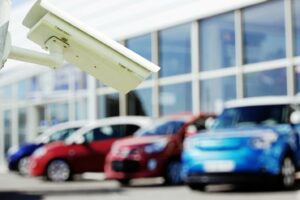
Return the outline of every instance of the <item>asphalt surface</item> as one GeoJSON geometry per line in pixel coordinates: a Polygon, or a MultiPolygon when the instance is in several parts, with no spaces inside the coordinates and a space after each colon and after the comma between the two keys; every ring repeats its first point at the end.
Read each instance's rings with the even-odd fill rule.
{"type": "Polygon", "coordinates": [[[256,188],[246,186],[242,188],[238,188],[227,185],[209,186],[206,188],[206,192],[192,191],[187,186],[178,186],[170,187],[161,185],[161,180],[157,179],[139,180],[134,182],[132,186],[126,187],[120,187],[117,182],[111,181],[84,179],[80,178],[72,182],[62,183],[55,183],[47,182],[41,179],[26,177],[21,177],[15,174],[9,174],[0,174],[0,200],[78,200],[107,200],[162,200],[166,199],[179,200],[219,200],[239,200],[243,199],[250,200],[300,200],[300,184],[297,184],[297,188],[292,191],[279,191],[272,188],[265,188],[260,186],[256,188]]]}

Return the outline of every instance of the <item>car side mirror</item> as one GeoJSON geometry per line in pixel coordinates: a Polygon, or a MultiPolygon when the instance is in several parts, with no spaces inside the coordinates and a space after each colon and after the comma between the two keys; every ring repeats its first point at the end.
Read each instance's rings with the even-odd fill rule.
{"type": "Polygon", "coordinates": [[[197,133],[197,127],[195,125],[191,124],[192,125],[187,126],[185,136],[189,136],[193,135],[197,133]]]}
{"type": "Polygon", "coordinates": [[[206,119],[205,124],[205,128],[207,129],[211,129],[215,121],[215,118],[211,117],[210,117],[206,119]]]}
{"type": "Polygon", "coordinates": [[[294,111],[290,116],[290,123],[293,124],[300,124],[300,111],[294,111]]]}

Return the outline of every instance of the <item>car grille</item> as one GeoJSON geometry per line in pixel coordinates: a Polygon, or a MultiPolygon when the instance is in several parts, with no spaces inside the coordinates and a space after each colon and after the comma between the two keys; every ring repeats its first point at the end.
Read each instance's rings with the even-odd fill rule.
{"type": "Polygon", "coordinates": [[[113,161],[112,164],[112,169],[117,172],[135,172],[139,170],[139,163],[136,161],[128,160],[124,160],[126,161],[113,161]]]}

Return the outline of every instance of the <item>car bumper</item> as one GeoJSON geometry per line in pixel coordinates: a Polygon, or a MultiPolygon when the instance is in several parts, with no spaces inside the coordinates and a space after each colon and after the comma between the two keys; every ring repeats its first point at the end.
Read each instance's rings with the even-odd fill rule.
{"type": "Polygon", "coordinates": [[[43,160],[35,158],[30,158],[29,168],[29,172],[30,176],[43,176],[45,173],[46,164],[43,160]]]}
{"type": "Polygon", "coordinates": [[[279,180],[279,178],[280,177],[265,173],[199,173],[195,174],[192,174],[185,177],[184,178],[184,182],[191,184],[232,184],[255,183],[262,182],[262,180],[265,184],[266,182],[273,183],[279,180]]]}
{"type": "Polygon", "coordinates": [[[9,162],[8,160],[8,169],[11,171],[17,171],[18,169],[18,161],[14,161],[10,160],[9,162]]]}
{"type": "Polygon", "coordinates": [[[248,148],[242,148],[238,150],[214,151],[201,151],[197,150],[189,151],[184,151],[182,155],[182,161],[183,165],[182,174],[183,177],[187,176],[191,174],[206,173],[251,173],[256,174],[264,173],[273,175],[277,175],[280,173],[281,161],[281,151],[261,150],[257,150],[255,151],[248,148]]]}
{"type": "Polygon", "coordinates": [[[154,156],[150,157],[146,158],[148,159],[142,158],[143,159],[124,158],[112,157],[108,157],[105,167],[105,174],[107,179],[131,179],[136,178],[159,177],[164,175],[164,174],[167,163],[168,158],[163,158],[160,156],[154,156]]]}

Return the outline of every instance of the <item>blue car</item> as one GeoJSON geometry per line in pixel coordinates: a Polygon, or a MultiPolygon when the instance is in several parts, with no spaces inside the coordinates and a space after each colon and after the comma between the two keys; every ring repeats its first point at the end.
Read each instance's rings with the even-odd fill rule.
{"type": "Polygon", "coordinates": [[[16,171],[20,173],[22,175],[26,175],[28,174],[28,170],[29,158],[34,151],[40,147],[46,144],[56,141],[61,141],[65,139],[69,136],[74,132],[86,124],[86,122],[84,121],[78,121],[74,122],[69,122],[56,125],[46,130],[43,134],[36,138],[35,142],[22,144],[20,146],[12,147],[8,150],[7,157],[7,161],[9,170],[12,171],[16,171]]]}
{"type": "Polygon", "coordinates": [[[208,184],[221,184],[228,183],[232,184],[253,183],[257,183],[269,180],[274,184],[279,185],[285,188],[292,188],[295,183],[295,172],[299,170],[300,164],[300,137],[299,139],[300,126],[298,126],[300,118],[299,107],[287,101],[266,100],[260,102],[256,100],[252,104],[246,103],[251,101],[242,101],[226,107],[218,118],[214,122],[210,129],[195,135],[186,139],[184,143],[184,150],[182,154],[182,176],[187,185],[192,189],[203,189],[208,184]]]}

